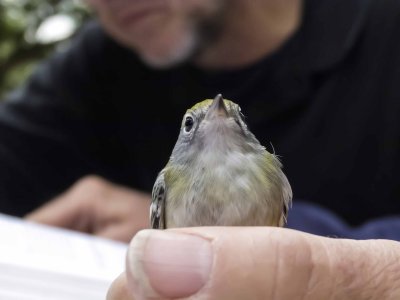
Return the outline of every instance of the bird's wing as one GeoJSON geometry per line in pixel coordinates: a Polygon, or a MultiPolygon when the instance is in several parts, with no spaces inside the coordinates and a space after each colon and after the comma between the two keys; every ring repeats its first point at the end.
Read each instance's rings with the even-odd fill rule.
{"type": "Polygon", "coordinates": [[[274,199],[278,203],[279,214],[277,215],[278,219],[276,225],[280,226],[284,226],[286,224],[287,220],[288,211],[291,206],[292,198],[292,190],[287,178],[281,169],[282,165],[276,155],[266,152],[265,158],[266,162],[264,165],[264,170],[266,173],[268,178],[274,183],[273,186],[278,187],[274,191],[274,199]]]}
{"type": "Polygon", "coordinates": [[[150,208],[150,215],[151,227],[154,229],[165,229],[165,219],[166,193],[166,189],[164,177],[164,173],[165,172],[161,171],[157,178],[152,191],[152,202],[150,208]]]}

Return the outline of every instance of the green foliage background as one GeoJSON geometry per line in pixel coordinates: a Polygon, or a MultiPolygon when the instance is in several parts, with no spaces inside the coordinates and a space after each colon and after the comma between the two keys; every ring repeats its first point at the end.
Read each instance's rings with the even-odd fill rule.
{"type": "Polygon", "coordinates": [[[60,41],[48,43],[41,43],[35,38],[35,34],[40,25],[47,19],[52,16],[60,14],[70,16],[74,21],[78,28],[90,15],[89,11],[81,0],[0,0],[0,101],[7,92],[16,87],[30,74],[37,63],[45,57],[56,47],[64,45],[69,39],[60,41]]]}

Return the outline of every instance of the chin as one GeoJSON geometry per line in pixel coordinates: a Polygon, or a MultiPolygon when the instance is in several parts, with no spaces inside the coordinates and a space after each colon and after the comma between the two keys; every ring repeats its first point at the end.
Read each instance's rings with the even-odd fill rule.
{"type": "Polygon", "coordinates": [[[175,41],[171,40],[167,41],[167,43],[160,43],[157,49],[154,45],[149,45],[149,47],[144,49],[138,49],[138,53],[142,60],[148,65],[152,67],[157,68],[163,69],[173,67],[180,64],[190,60],[194,55],[197,51],[199,44],[199,39],[193,34],[189,34],[175,41]]]}

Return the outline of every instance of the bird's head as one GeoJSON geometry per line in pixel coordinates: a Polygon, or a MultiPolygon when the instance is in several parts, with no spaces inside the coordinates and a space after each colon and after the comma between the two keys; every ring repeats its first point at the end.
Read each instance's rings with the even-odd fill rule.
{"type": "Polygon", "coordinates": [[[183,118],[180,133],[172,154],[171,159],[177,162],[186,163],[202,153],[208,153],[212,155],[225,154],[232,152],[245,153],[251,151],[262,151],[264,149],[255,137],[249,130],[244,120],[244,117],[239,106],[235,103],[229,100],[224,100],[221,94],[212,99],[208,99],[198,103],[191,108],[187,110],[183,118]]]}

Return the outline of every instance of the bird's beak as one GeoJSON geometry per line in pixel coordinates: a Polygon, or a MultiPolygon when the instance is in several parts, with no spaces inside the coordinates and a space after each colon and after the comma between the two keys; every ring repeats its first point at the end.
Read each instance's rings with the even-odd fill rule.
{"type": "Polygon", "coordinates": [[[223,98],[221,94],[218,94],[214,99],[212,103],[209,107],[205,117],[207,119],[209,119],[213,117],[227,118],[229,115],[228,111],[225,105],[223,98]]]}

